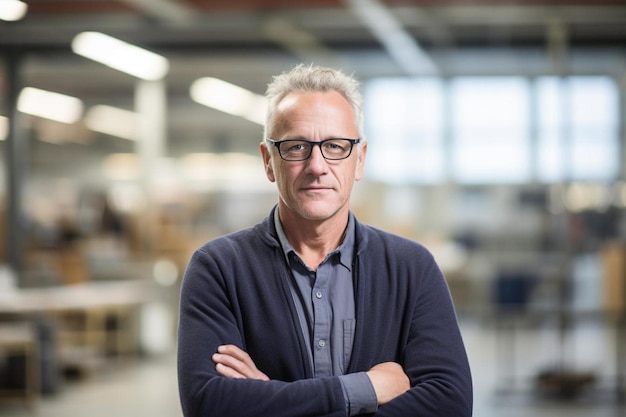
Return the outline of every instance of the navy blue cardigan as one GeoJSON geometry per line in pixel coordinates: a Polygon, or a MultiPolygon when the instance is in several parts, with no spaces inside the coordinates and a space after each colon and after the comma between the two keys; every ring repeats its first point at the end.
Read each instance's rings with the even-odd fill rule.
{"type": "MultiPolygon", "coordinates": [[[[254,417],[346,416],[347,412],[340,382],[337,377],[314,378],[288,282],[290,275],[270,216],[252,228],[218,238],[204,245],[193,254],[184,276],[181,292],[178,338],[178,374],[181,403],[185,417],[254,417]],[[211,356],[221,344],[235,344],[248,352],[259,369],[272,380],[266,381],[224,378],[216,372],[211,356]]],[[[417,243],[356,222],[355,270],[356,332],[348,373],[366,371],[376,364],[389,361],[400,362],[410,379],[412,389],[378,409],[374,416],[464,417],[472,415],[472,386],[469,366],[447,285],[433,258],[425,248],[417,243]]]]}

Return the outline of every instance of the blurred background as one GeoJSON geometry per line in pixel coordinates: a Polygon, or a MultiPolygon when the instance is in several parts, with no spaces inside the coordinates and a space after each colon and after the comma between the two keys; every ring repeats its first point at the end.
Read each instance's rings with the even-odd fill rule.
{"type": "Polygon", "coordinates": [[[265,217],[277,199],[274,186],[266,180],[258,150],[263,133],[264,91],[271,77],[301,62],[335,66],[355,75],[362,83],[369,150],[364,179],[357,184],[351,205],[360,220],[424,243],[434,253],[449,282],[473,369],[476,416],[618,416],[625,412],[626,184],[626,2],[618,0],[457,1],[409,0],[243,0],[239,1],[163,0],[0,0],[0,407],[0,416],[150,415],[180,417],[175,370],[175,337],[180,281],[191,252],[208,239],[251,225],[265,217]]]}

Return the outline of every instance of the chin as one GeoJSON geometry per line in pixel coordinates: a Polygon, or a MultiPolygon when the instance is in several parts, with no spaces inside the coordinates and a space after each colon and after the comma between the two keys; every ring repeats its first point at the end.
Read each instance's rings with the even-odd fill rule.
{"type": "Polygon", "coordinates": [[[330,206],[327,204],[322,205],[314,204],[312,205],[308,204],[305,206],[299,206],[297,212],[302,218],[312,221],[323,221],[328,219],[332,217],[338,213],[341,209],[338,207],[330,206]]]}

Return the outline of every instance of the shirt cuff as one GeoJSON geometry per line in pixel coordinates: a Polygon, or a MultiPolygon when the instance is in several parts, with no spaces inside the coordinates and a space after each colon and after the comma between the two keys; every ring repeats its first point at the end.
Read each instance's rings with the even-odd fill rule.
{"type": "Polygon", "coordinates": [[[376,394],[369,378],[365,372],[361,372],[339,376],[343,391],[349,416],[354,416],[364,414],[370,414],[376,412],[378,407],[376,394]]]}

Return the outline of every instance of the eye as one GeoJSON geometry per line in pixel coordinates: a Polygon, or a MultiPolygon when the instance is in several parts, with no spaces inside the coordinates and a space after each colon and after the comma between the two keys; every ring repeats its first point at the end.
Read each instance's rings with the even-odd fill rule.
{"type": "Polygon", "coordinates": [[[324,148],[330,151],[336,152],[341,151],[345,151],[347,148],[346,141],[338,139],[339,140],[335,140],[329,141],[324,143],[324,148]]]}
{"type": "Polygon", "coordinates": [[[298,144],[293,144],[289,149],[289,150],[293,150],[295,151],[305,149],[305,145],[301,143],[296,143],[298,144]]]}
{"type": "Polygon", "coordinates": [[[280,150],[283,155],[287,155],[291,157],[295,157],[298,158],[306,154],[310,149],[310,144],[304,141],[296,141],[288,140],[281,143],[281,146],[280,150]]]}
{"type": "Polygon", "coordinates": [[[286,151],[291,152],[297,152],[302,151],[307,149],[307,144],[303,142],[292,142],[294,143],[289,143],[286,149],[286,151]]]}

